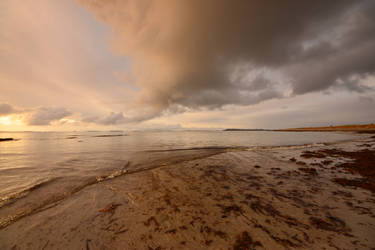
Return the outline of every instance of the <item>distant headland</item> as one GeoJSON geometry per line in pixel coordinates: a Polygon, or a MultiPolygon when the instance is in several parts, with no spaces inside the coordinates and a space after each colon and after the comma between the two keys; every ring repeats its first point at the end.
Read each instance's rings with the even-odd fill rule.
{"type": "Polygon", "coordinates": [[[274,130],[264,129],[241,129],[231,128],[227,128],[229,129],[224,129],[224,131],[272,131],[274,130]]]}
{"type": "Polygon", "coordinates": [[[269,131],[288,132],[324,132],[333,131],[340,132],[338,131],[344,132],[348,132],[369,133],[375,133],[375,124],[363,124],[361,125],[345,125],[333,126],[311,127],[294,128],[280,129],[240,129],[232,128],[224,129],[224,131],[269,131]]]}
{"type": "Polygon", "coordinates": [[[345,132],[345,131],[349,132],[370,133],[375,133],[375,124],[363,124],[361,125],[343,125],[335,126],[315,127],[294,128],[293,128],[274,130],[277,131],[293,132],[314,131],[322,132],[327,131],[341,131],[345,132]]]}

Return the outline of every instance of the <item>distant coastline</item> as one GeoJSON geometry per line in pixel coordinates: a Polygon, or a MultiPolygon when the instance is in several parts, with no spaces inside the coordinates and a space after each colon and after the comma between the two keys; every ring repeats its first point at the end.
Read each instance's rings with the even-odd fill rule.
{"type": "Polygon", "coordinates": [[[282,129],[240,129],[232,128],[224,129],[224,131],[267,131],[288,132],[347,132],[368,133],[375,133],[375,124],[365,124],[361,125],[345,125],[335,126],[313,127],[292,128],[282,129]]]}
{"type": "Polygon", "coordinates": [[[275,130],[275,131],[288,132],[310,132],[308,131],[315,132],[313,131],[320,132],[332,131],[343,132],[349,132],[370,133],[375,133],[375,124],[365,124],[363,125],[345,125],[335,126],[315,127],[294,128],[292,128],[275,130]]]}
{"type": "Polygon", "coordinates": [[[272,131],[274,130],[264,129],[241,129],[231,128],[227,128],[229,129],[224,129],[224,131],[272,131]]]}

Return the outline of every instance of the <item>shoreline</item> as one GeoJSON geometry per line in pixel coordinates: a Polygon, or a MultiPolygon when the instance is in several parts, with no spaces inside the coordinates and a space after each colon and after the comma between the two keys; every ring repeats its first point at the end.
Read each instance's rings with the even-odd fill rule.
{"type": "Polygon", "coordinates": [[[298,248],[321,249],[369,249],[375,246],[375,198],[371,187],[355,182],[340,183],[332,180],[339,178],[349,180],[372,179],[363,172],[356,171],[355,166],[349,164],[354,158],[339,152],[359,152],[367,150],[373,152],[375,148],[375,138],[369,136],[364,139],[310,147],[290,148],[244,149],[222,149],[182,151],[165,152],[167,158],[149,163],[150,168],[141,164],[138,166],[140,171],[123,175],[88,186],[71,195],[36,212],[21,218],[0,230],[0,249],[53,249],[57,248],[72,249],[236,249],[287,249],[298,248]],[[158,167],[151,168],[158,161],[158,167]]]}

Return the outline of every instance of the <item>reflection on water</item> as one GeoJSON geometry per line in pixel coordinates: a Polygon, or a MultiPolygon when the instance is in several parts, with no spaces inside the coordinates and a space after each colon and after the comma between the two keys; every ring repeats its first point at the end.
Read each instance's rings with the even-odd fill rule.
{"type": "Polygon", "coordinates": [[[58,177],[81,177],[96,176],[104,172],[121,169],[130,157],[136,153],[143,152],[145,159],[150,153],[146,151],[195,148],[200,147],[233,147],[242,146],[246,147],[296,145],[335,141],[351,139],[359,135],[343,133],[306,132],[302,133],[290,132],[249,132],[199,131],[153,132],[134,132],[124,133],[118,132],[16,132],[0,132],[0,138],[14,138],[18,140],[0,142],[0,197],[5,197],[58,177]]]}

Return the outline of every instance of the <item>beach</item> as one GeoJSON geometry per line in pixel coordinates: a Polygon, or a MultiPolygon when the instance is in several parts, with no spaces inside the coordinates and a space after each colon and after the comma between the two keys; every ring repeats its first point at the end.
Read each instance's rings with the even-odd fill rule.
{"type": "Polygon", "coordinates": [[[342,1],[304,0],[295,1],[135,0],[21,0],[0,0],[0,250],[183,250],[325,249],[340,250],[375,250],[375,0],[342,1]]]}
{"type": "Polygon", "coordinates": [[[375,221],[374,172],[352,167],[348,163],[354,162],[364,167],[355,158],[341,152],[365,152],[370,165],[374,163],[375,138],[370,135],[357,140],[314,146],[279,147],[250,149],[242,148],[212,148],[165,151],[165,158],[159,155],[151,161],[130,160],[121,175],[114,178],[100,179],[90,182],[73,192],[45,201],[38,193],[38,188],[31,193],[37,197],[28,206],[29,210],[13,214],[23,199],[7,203],[0,208],[0,214],[3,223],[0,232],[0,249],[295,249],[371,249],[375,247],[375,221]]]}

